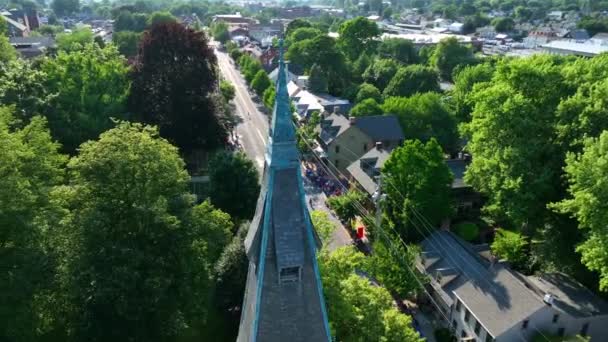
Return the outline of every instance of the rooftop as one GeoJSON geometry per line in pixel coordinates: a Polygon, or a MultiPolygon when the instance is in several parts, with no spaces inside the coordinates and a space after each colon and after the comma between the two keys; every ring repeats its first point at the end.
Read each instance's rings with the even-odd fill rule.
{"type": "Polygon", "coordinates": [[[594,56],[604,52],[608,52],[608,45],[601,44],[592,42],[592,41],[584,43],[578,43],[572,40],[556,40],[542,46],[544,48],[550,50],[558,50],[566,52],[571,52],[583,55],[590,56],[594,56]]]}
{"type": "Polygon", "coordinates": [[[380,171],[384,163],[390,155],[391,149],[386,149],[374,147],[357,160],[346,168],[351,175],[361,186],[364,190],[370,194],[372,194],[376,191],[377,185],[376,181],[374,178],[380,171]]]}
{"type": "Polygon", "coordinates": [[[422,242],[423,255],[430,255],[434,258],[426,258],[424,265],[425,271],[433,277],[438,271],[449,275],[448,281],[440,277],[439,285],[443,293],[441,298],[448,299],[447,304],[451,305],[457,296],[487,331],[494,337],[498,336],[545,306],[543,299],[527,288],[509,269],[499,264],[489,265],[484,263],[476,254],[472,247],[449,232],[443,231],[437,231],[422,242]]]}

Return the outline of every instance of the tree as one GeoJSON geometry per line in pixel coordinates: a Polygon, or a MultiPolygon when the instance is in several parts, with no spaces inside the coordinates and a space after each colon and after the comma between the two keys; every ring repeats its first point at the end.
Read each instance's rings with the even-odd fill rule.
{"type": "Polygon", "coordinates": [[[47,75],[28,61],[21,59],[17,59],[5,64],[0,64],[0,103],[9,106],[11,105],[15,107],[15,117],[24,122],[28,122],[31,118],[44,112],[51,98],[55,96],[46,88],[44,83],[47,79],[47,75]]]}
{"type": "Polygon", "coordinates": [[[267,73],[263,70],[259,70],[251,82],[251,88],[255,91],[258,96],[263,96],[265,90],[271,85],[271,81],[270,80],[267,73]]]}
{"type": "Polygon", "coordinates": [[[79,11],[79,0],[52,0],[51,7],[54,13],[59,16],[67,16],[71,14],[75,13],[79,11]]]}
{"type": "Polygon", "coordinates": [[[350,116],[355,117],[366,116],[383,115],[383,110],[374,98],[369,98],[358,103],[352,108],[350,112],[350,116]]]}
{"type": "Polygon", "coordinates": [[[528,244],[524,236],[519,233],[498,228],[495,237],[491,247],[492,253],[497,256],[508,261],[518,268],[524,267],[528,257],[527,252],[528,248],[528,244]]]}
{"type": "Polygon", "coordinates": [[[473,105],[470,95],[475,85],[479,83],[489,82],[491,80],[494,73],[494,67],[487,63],[483,63],[473,66],[466,66],[457,73],[454,77],[454,86],[451,92],[453,99],[455,110],[455,115],[459,122],[466,122],[470,121],[471,113],[473,105]]]}
{"type": "Polygon", "coordinates": [[[301,19],[297,18],[292,21],[291,20],[287,26],[285,33],[285,36],[289,36],[292,32],[300,28],[307,27],[312,27],[311,23],[305,19],[301,19]]]}
{"type": "Polygon", "coordinates": [[[606,213],[606,194],[607,188],[606,177],[608,169],[605,161],[608,155],[608,131],[603,131],[599,137],[586,139],[581,153],[567,153],[565,170],[568,184],[568,194],[571,196],[552,206],[559,212],[574,216],[577,220],[580,228],[586,232],[586,240],[575,249],[581,254],[583,263],[587,268],[600,273],[600,281],[599,286],[602,291],[608,290],[608,256],[606,256],[604,242],[608,237],[608,232],[605,225],[606,213]]]}
{"type": "Polygon", "coordinates": [[[172,14],[168,12],[156,11],[149,15],[147,20],[146,22],[148,27],[150,27],[157,24],[166,23],[175,23],[177,22],[177,18],[172,15],[172,14]]]}
{"type": "Polygon", "coordinates": [[[188,189],[189,177],[177,149],[159,136],[157,128],[124,122],[101,135],[99,140],[85,143],[68,165],[70,183],[52,193],[55,200],[66,214],[58,223],[53,241],[57,254],[61,256],[58,276],[61,292],[56,310],[65,321],[70,340],[106,341],[110,339],[129,340],[166,340],[174,338],[194,323],[204,321],[208,305],[208,296],[212,266],[229,240],[232,224],[228,215],[213,208],[207,201],[195,207],[188,189]]]}
{"type": "Polygon", "coordinates": [[[345,55],[351,59],[355,59],[362,53],[372,53],[375,51],[377,44],[376,40],[380,35],[380,31],[377,24],[363,17],[356,17],[356,18],[343,22],[340,27],[339,34],[338,45],[345,55]]]}
{"type": "Polygon", "coordinates": [[[113,27],[115,32],[124,31],[142,32],[146,29],[147,23],[148,18],[146,14],[142,13],[133,13],[127,10],[121,10],[115,18],[115,21],[113,27]]]}
{"type": "Polygon", "coordinates": [[[463,45],[454,37],[450,37],[441,40],[437,46],[430,60],[430,64],[437,69],[441,77],[446,80],[452,80],[452,73],[457,66],[470,64],[474,62],[474,58],[472,50],[469,46],[463,45]]]}
{"type": "Polygon", "coordinates": [[[443,151],[435,139],[431,139],[425,144],[417,140],[409,140],[393,151],[382,168],[383,184],[382,182],[383,191],[387,196],[384,210],[389,224],[393,225],[399,233],[408,240],[418,240],[429,232],[428,227],[424,230],[425,222],[420,219],[424,217],[427,223],[435,227],[445,218],[450,216],[452,212],[450,194],[453,177],[444,159],[443,151]]]}
{"type": "Polygon", "coordinates": [[[10,43],[7,37],[2,35],[0,35],[0,65],[7,63],[13,60],[17,57],[17,53],[16,51],[10,43]]]}
{"type": "Polygon", "coordinates": [[[215,40],[223,44],[224,44],[230,40],[230,34],[228,30],[228,25],[224,21],[220,21],[213,24],[211,30],[214,40],[215,40]]]}
{"type": "Polygon", "coordinates": [[[382,101],[382,97],[380,91],[374,85],[367,83],[363,83],[359,86],[356,98],[356,102],[358,103],[366,99],[373,99],[378,103],[382,101]]]}
{"type": "Polygon", "coordinates": [[[395,38],[386,38],[388,39],[383,39],[378,48],[378,54],[383,58],[390,58],[394,59],[403,64],[411,64],[416,63],[418,59],[418,55],[416,49],[411,41],[403,39],[395,38]]]}
{"type": "Polygon", "coordinates": [[[411,324],[411,318],[398,312],[393,306],[390,294],[387,290],[379,286],[374,286],[366,276],[357,274],[356,271],[365,271],[366,263],[363,254],[350,247],[343,247],[331,253],[324,252],[318,256],[330,325],[338,341],[377,341],[396,342],[400,341],[421,342],[422,340],[411,324]]]}
{"type": "Polygon", "coordinates": [[[257,200],[260,190],[258,173],[253,162],[242,153],[235,153],[219,152],[210,160],[209,167],[209,172],[210,182],[209,191],[211,202],[216,206],[228,213],[236,219],[250,219],[254,215],[257,200]]]}
{"type": "Polygon", "coordinates": [[[515,24],[513,19],[508,17],[503,17],[499,18],[495,18],[492,22],[492,24],[497,32],[509,32],[513,30],[515,24]]]}
{"type": "Polygon", "coordinates": [[[329,206],[332,210],[336,212],[337,216],[344,222],[348,222],[356,217],[358,213],[358,205],[365,199],[365,195],[360,191],[356,189],[350,189],[349,191],[339,196],[333,196],[328,198],[327,202],[329,206]]]}
{"type": "Polygon", "coordinates": [[[0,36],[8,36],[9,32],[8,22],[3,18],[5,17],[0,17],[0,36]]]}
{"type": "Polygon", "coordinates": [[[270,85],[265,91],[263,95],[263,102],[266,108],[270,110],[272,110],[274,107],[276,92],[274,85],[270,85]]]}
{"type": "Polygon", "coordinates": [[[324,71],[337,73],[345,70],[344,56],[336,49],[336,44],[334,39],[325,35],[321,35],[313,38],[295,42],[289,46],[286,56],[291,62],[299,65],[306,69],[310,69],[315,63],[324,71]]]}
{"type": "Polygon", "coordinates": [[[48,212],[51,207],[49,193],[52,187],[63,182],[63,168],[67,159],[58,153],[59,145],[52,140],[44,118],[36,117],[21,129],[17,128],[18,120],[14,117],[10,108],[0,106],[0,172],[2,176],[0,180],[0,220],[1,252],[0,266],[5,272],[0,272],[0,287],[2,291],[0,298],[0,339],[16,341],[30,341],[39,340],[39,335],[48,329],[44,321],[48,314],[45,307],[49,290],[53,281],[54,264],[45,244],[45,228],[41,223],[46,221],[48,212]]]}
{"type": "Polygon", "coordinates": [[[113,42],[116,46],[119,52],[123,55],[128,58],[133,57],[138,54],[138,45],[140,40],[141,34],[136,32],[130,31],[119,31],[113,33],[112,38],[113,42]]]}
{"type": "Polygon", "coordinates": [[[405,136],[411,139],[417,139],[425,142],[433,138],[437,140],[445,152],[450,153],[454,153],[459,149],[458,142],[459,137],[456,127],[456,122],[453,114],[441,95],[434,93],[420,93],[408,98],[394,97],[387,98],[382,106],[383,113],[393,114],[398,117],[405,136]]]}
{"type": "Polygon", "coordinates": [[[295,30],[290,33],[286,40],[286,46],[289,47],[292,43],[308,39],[312,39],[316,37],[322,35],[326,34],[318,29],[310,27],[303,27],[295,30]]]}
{"type": "Polygon", "coordinates": [[[383,19],[391,19],[391,18],[393,14],[393,9],[391,7],[387,7],[382,11],[382,15],[383,19]]]}
{"type": "Polygon", "coordinates": [[[324,72],[316,63],[310,68],[308,83],[308,87],[314,94],[325,93],[328,91],[328,82],[324,72]]]}
{"type": "Polygon", "coordinates": [[[234,99],[235,95],[235,88],[232,84],[232,83],[226,80],[222,80],[220,83],[220,90],[225,102],[229,102],[234,99]]]}
{"type": "Polygon", "coordinates": [[[329,215],[327,211],[319,210],[315,210],[311,212],[311,218],[312,224],[315,230],[319,236],[323,244],[323,248],[326,248],[332,241],[332,235],[336,228],[335,224],[330,220],[329,215]]]}
{"type": "MultiPolygon", "coordinates": [[[[563,160],[563,156],[554,142],[555,132],[555,111],[561,98],[566,97],[564,81],[560,73],[563,65],[555,63],[555,59],[550,56],[538,56],[530,59],[505,61],[499,63],[492,83],[482,87],[474,87],[472,98],[474,105],[471,122],[462,126],[462,132],[468,140],[467,148],[475,157],[465,173],[465,182],[489,197],[483,211],[511,230],[525,229],[534,229],[541,227],[547,214],[547,204],[558,199],[556,197],[560,191],[560,171],[563,160]]],[[[531,231],[526,231],[524,235],[529,235],[531,231]]]]}
{"type": "Polygon", "coordinates": [[[375,85],[380,91],[384,90],[396,73],[399,68],[399,64],[395,60],[391,59],[377,59],[366,69],[363,75],[364,82],[375,85]]]}
{"type": "Polygon", "coordinates": [[[94,36],[91,30],[86,27],[82,27],[84,28],[79,28],[70,33],[62,33],[58,34],[56,40],[58,49],[64,51],[68,52],[72,51],[81,50],[87,45],[93,43],[94,36]]]}
{"type": "Polygon", "coordinates": [[[217,96],[218,80],[215,55],[210,47],[204,33],[195,31],[176,23],[162,23],[154,26],[143,34],[139,53],[133,67],[132,76],[133,83],[130,91],[129,106],[137,120],[150,124],[159,125],[160,134],[175,144],[185,153],[198,148],[212,149],[224,144],[227,136],[227,130],[223,122],[224,118],[217,96]]]}
{"type": "Polygon", "coordinates": [[[219,307],[222,311],[227,312],[241,306],[247,278],[248,265],[249,265],[245,249],[245,240],[250,222],[243,222],[240,226],[236,234],[222,252],[214,267],[215,292],[214,295],[215,305],[219,307]]]}
{"type": "Polygon", "coordinates": [[[592,17],[587,16],[582,18],[577,24],[577,27],[583,29],[587,30],[590,35],[592,36],[600,32],[608,32],[608,21],[606,18],[592,17]]]}
{"type": "Polygon", "coordinates": [[[410,65],[408,66],[399,68],[397,72],[385,88],[383,93],[384,97],[397,96],[402,96],[407,97],[419,93],[435,91],[440,91],[437,72],[430,68],[419,65],[410,65]]]}
{"type": "Polygon", "coordinates": [[[417,254],[414,246],[405,247],[392,236],[378,232],[378,237],[373,245],[373,253],[366,263],[366,268],[374,277],[378,282],[403,298],[414,296],[421,290],[418,282],[416,278],[422,276],[416,271],[415,264],[417,254]]]}
{"type": "Polygon", "coordinates": [[[41,68],[46,76],[44,83],[45,90],[50,94],[49,100],[42,113],[48,118],[50,128],[54,138],[61,142],[65,151],[73,153],[79,145],[85,141],[94,139],[101,133],[114,125],[111,118],[125,119],[126,100],[129,92],[128,67],[125,60],[112,45],[102,49],[94,44],[88,44],[81,50],[68,53],[60,52],[56,58],[44,60],[41,68]]]}

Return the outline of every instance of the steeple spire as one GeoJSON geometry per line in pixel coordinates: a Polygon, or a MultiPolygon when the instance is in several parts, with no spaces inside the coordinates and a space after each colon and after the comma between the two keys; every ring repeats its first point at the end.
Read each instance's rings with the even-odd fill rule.
{"type": "Polygon", "coordinates": [[[320,275],[316,259],[316,241],[305,198],[294,127],[287,88],[287,68],[283,58],[283,43],[281,39],[280,43],[279,71],[276,87],[275,103],[266,156],[266,165],[258,204],[245,241],[245,247],[249,261],[249,267],[237,342],[327,342],[331,340],[320,275]]]}
{"type": "Polygon", "coordinates": [[[287,85],[287,66],[284,60],[283,49],[283,39],[279,40],[279,68],[278,75],[275,87],[276,91],[272,123],[270,129],[270,138],[267,150],[267,162],[268,166],[279,167],[294,166],[297,162],[299,166],[299,153],[297,149],[295,130],[292,116],[291,107],[287,85]]]}

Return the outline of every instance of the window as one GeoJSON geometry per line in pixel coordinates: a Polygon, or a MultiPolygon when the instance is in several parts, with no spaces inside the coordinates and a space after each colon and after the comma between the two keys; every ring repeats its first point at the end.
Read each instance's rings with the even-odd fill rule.
{"type": "Polygon", "coordinates": [[[300,280],[300,269],[302,269],[298,266],[299,267],[291,267],[281,268],[280,273],[280,281],[281,283],[286,282],[295,282],[300,280]]]}
{"type": "Polygon", "coordinates": [[[480,323],[477,321],[475,325],[475,326],[474,330],[475,334],[479,336],[480,331],[481,327],[480,323]]]}
{"type": "Polygon", "coordinates": [[[589,322],[585,323],[582,327],[580,331],[580,335],[584,336],[583,337],[587,335],[588,330],[589,326],[589,322]]]}
{"type": "Polygon", "coordinates": [[[464,320],[465,322],[469,322],[470,318],[470,312],[467,310],[465,310],[465,315],[464,320]]]}
{"type": "Polygon", "coordinates": [[[465,330],[463,329],[461,332],[461,337],[463,338],[467,337],[467,334],[465,330]]]}
{"type": "Polygon", "coordinates": [[[458,324],[455,318],[452,322],[453,328],[457,330],[458,326],[458,324]]]}
{"type": "Polygon", "coordinates": [[[461,302],[458,300],[457,299],[456,306],[456,311],[459,312],[461,311],[461,302]]]}
{"type": "Polygon", "coordinates": [[[554,314],[553,316],[552,323],[557,323],[557,322],[559,318],[559,314],[554,314]]]}
{"type": "Polygon", "coordinates": [[[522,329],[527,329],[529,321],[530,320],[524,320],[522,324],[522,329]]]}
{"type": "Polygon", "coordinates": [[[335,147],[335,153],[339,153],[340,151],[340,147],[341,146],[337,145],[335,147]]]}
{"type": "Polygon", "coordinates": [[[336,159],[334,163],[334,165],[337,169],[339,166],[339,160],[336,159]]]}
{"type": "Polygon", "coordinates": [[[363,152],[366,152],[367,150],[367,144],[364,143],[363,146],[363,152]]]}
{"type": "Polygon", "coordinates": [[[564,336],[565,330],[565,328],[561,327],[560,327],[557,332],[557,335],[561,337],[562,336],[564,336]]]}

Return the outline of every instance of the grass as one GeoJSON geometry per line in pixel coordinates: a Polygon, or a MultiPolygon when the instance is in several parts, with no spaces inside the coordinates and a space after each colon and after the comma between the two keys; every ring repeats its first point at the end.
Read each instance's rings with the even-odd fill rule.
{"type": "Polygon", "coordinates": [[[476,224],[467,222],[463,222],[458,224],[454,226],[453,231],[460,237],[466,241],[471,241],[476,240],[479,236],[479,228],[476,224]]]}

